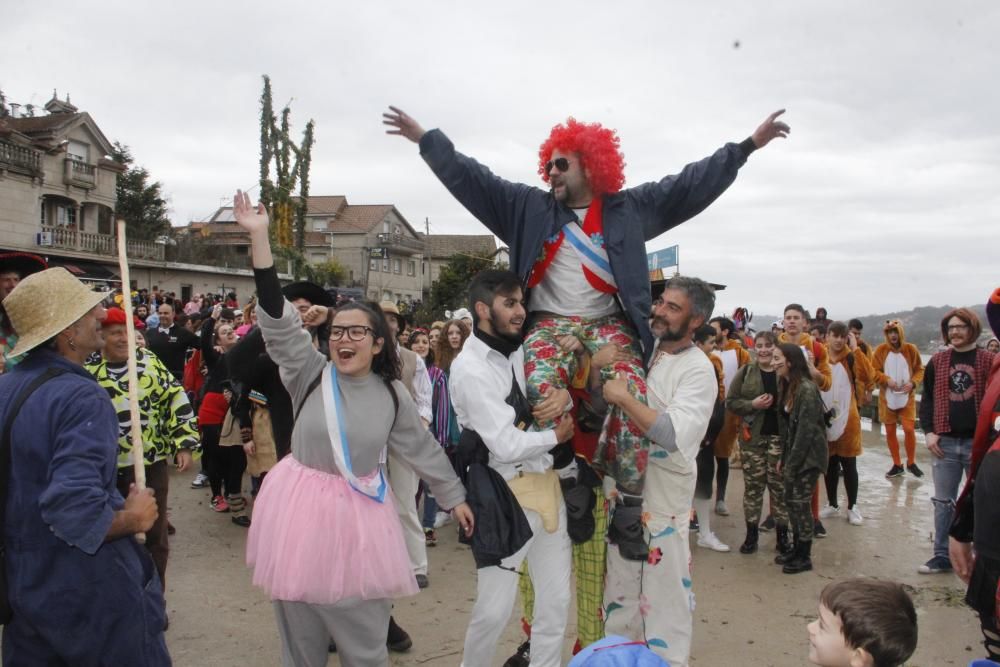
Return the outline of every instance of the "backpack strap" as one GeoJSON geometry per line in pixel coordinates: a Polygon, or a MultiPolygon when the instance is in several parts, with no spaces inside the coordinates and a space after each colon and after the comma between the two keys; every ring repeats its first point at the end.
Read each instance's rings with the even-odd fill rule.
{"type": "Polygon", "coordinates": [[[320,371],[309,384],[303,397],[301,402],[297,407],[293,419],[293,430],[306,401],[313,392],[321,383],[326,367],[324,366],[323,370],[320,371]]]}

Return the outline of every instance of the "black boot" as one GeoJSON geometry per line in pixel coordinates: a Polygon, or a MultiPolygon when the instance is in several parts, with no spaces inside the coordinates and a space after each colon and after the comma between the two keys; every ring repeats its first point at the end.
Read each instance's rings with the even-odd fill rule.
{"type": "Polygon", "coordinates": [[[798,546],[795,557],[784,564],[782,571],[787,574],[793,574],[812,570],[811,553],[812,540],[800,541],[797,540],[798,546]]]}
{"type": "Polygon", "coordinates": [[[504,663],[503,667],[527,667],[530,663],[530,638],[519,646],[516,652],[504,663]]]}
{"type": "Polygon", "coordinates": [[[412,646],[412,640],[406,631],[396,624],[394,618],[390,616],[387,638],[387,646],[391,651],[398,652],[407,652],[412,646]]]}
{"type": "Polygon", "coordinates": [[[783,565],[793,559],[797,554],[799,546],[799,541],[798,534],[793,534],[792,544],[789,546],[787,535],[787,528],[778,526],[777,531],[784,530],[784,540],[777,545],[777,549],[780,553],[774,558],[774,563],[783,565]]]}
{"type": "Polygon", "coordinates": [[[740,547],[739,551],[743,554],[750,554],[755,553],[758,549],[759,533],[759,529],[756,522],[746,522],[747,534],[744,542],[740,547]]]}
{"type": "Polygon", "coordinates": [[[781,525],[776,525],[776,550],[781,555],[785,556],[789,554],[793,548],[789,541],[787,526],[781,525]]]}

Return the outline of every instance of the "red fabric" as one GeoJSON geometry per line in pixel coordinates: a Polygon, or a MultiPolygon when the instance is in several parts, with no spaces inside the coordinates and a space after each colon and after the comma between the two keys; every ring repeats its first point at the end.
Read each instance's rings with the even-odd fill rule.
{"type": "MultiPolygon", "coordinates": [[[[951,432],[949,412],[950,400],[950,383],[951,361],[953,349],[949,348],[934,355],[931,361],[934,368],[933,411],[934,415],[933,431],[938,434],[942,434],[951,432]]],[[[977,349],[974,373],[974,397],[976,414],[978,414],[987,387],[992,359],[992,354],[982,349],[977,349]]]]}
{"type": "MultiPolygon", "coordinates": [[[[535,264],[529,277],[528,288],[538,286],[555,257],[565,238],[565,233],[561,231],[554,239],[545,241],[543,245],[543,255],[535,264]]],[[[598,233],[603,239],[603,200],[599,197],[595,197],[589,207],[582,226],[584,232],[589,238],[598,233]]],[[[617,293],[617,288],[606,283],[581,263],[581,267],[587,280],[593,288],[600,292],[611,294],[617,293]]]]}
{"type": "MultiPolygon", "coordinates": [[[[102,327],[106,327],[114,325],[126,325],[126,315],[123,309],[115,307],[107,309],[105,318],[102,322],[102,327]]],[[[136,330],[145,329],[145,324],[139,318],[133,315],[133,323],[136,330]]]]}
{"type": "Polygon", "coordinates": [[[201,350],[196,350],[185,364],[184,369],[182,384],[186,392],[195,396],[199,394],[204,384],[205,378],[200,372],[201,362],[201,350]]]}
{"type": "Polygon", "coordinates": [[[212,392],[207,392],[203,398],[198,415],[199,425],[219,425],[223,423],[226,413],[229,409],[229,405],[222,393],[212,392]]]}
{"type": "Polygon", "coordinates": [[[982,403],[987,408],[979,410],[977,425],[973,440],[969,473],[966,477],[966,484],[956,504],[956,513],[960,513],[964,504],[972,502],[972,492],[978,469],[987,452],[992,448],[1000,447],[1000,438],[991,443],[989,437],[994,419],[1000,418],[1000,414],[994,412],[994,407],[1000,399],[1000,355],[995,355],[991,369],[989,379],[982,403]]]}

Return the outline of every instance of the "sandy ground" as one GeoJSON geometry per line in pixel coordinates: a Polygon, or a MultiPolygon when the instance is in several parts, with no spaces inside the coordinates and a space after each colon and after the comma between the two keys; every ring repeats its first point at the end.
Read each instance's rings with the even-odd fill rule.
{"type": "MultiPolygon", "coordinates": [[[[691,664],[708,666],[737,664],[786,666],[807,664],[808,645],[805,625],[815,617],[819,592],[829,581],[856,576],[891,578],[910,586],[919,614],[920,643],[910,665],[964,665],[983,654],[977,617],[961,603],[964,588],[954,575],[919,575],[915,568],[930,557],[932,525],[930,462],[922,445],[917,459],[928,475],[921,481],[908,476],[889,481],[882,476],[892,463],[876,435],[866,434],[869,447],[860,460],[861,486],[859,506],[866,522],[860,527],[851,526],[843,519],[827,519],[829,538],[817,541],[813,549],[814,572],[788,576],[772,563],[774,534],[762,534],[760,552],[747,557],[735,551],[744,536],[741,499],[743,486],[741,470],[733,470],[727,499],[732,514],[727,517],[712,516],[713,529],[734,552],[718,553],[698,548],[692,535],[693,577],[697,603],[691,664]]],[[[173,475],[169,515],[176,528],[167,577],[167,602],[171,620],[167,641],[176,666],[223,666],[280,665],[280,647],[269,600],[250,584],[250,574],[243,562],[246,530],[231,524],[228,515],[210,512],[208,491],[188,488],[194,473],[173,475]]],[[[395,617],[414,639],[414,646],[407,654],[391,654],[392,665],[459,665],[466,622],[475,597],[475,571],[470,552],[458,543],[452,525],[439,530],[439,545],[429,550],[431,586],[418,595],[396,602],[395,617]]],[[[500,666],[522,640],[515,613],[497,651],[495,664],[500,666]]],[[[567,662],[575,639],[575,608],[567,631],[564,656],[567,662]]],[[[333,655],[329,664],[340,664],[333,655]]]]}

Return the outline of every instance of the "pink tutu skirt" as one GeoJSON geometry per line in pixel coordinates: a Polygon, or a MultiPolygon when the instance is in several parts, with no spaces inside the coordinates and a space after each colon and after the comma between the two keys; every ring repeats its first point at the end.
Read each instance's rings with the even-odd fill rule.
{"type": "Polygon", "coordinates": [[[247,545],[247,563],[253,570],[253,583],[267,592],[272,600],[298,601],[316,604],[331,604],[344,599],[381,599],[408,596],[418,592],[391,492],[387,490],[384,504],[373,500],[352,489],[343,477],[305,467],[289,454],[268,472],[255,503],[247,545]]]}

